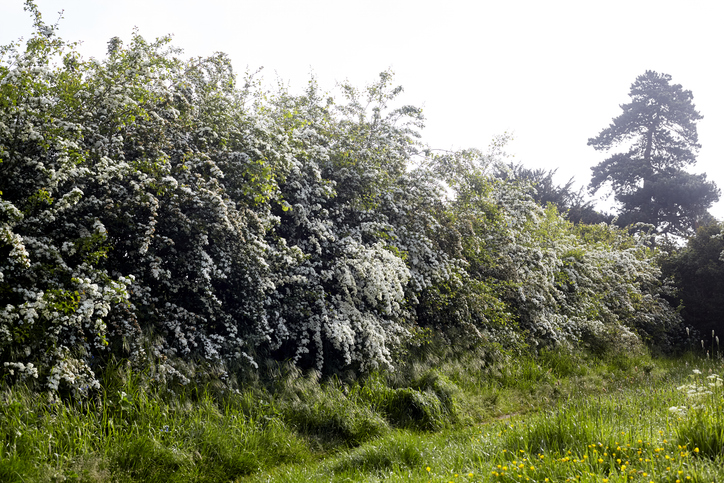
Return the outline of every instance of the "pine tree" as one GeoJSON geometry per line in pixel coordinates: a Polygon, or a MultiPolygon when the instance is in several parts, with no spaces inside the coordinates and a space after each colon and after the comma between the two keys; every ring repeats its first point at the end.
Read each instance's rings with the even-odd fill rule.
{"type": "Polygon", "coordinates": [[[707,210],[719,197],[719,190],[713,182],[707,180],[705,174],[692,174],[685,171],[684,167],[695,164],[699,147],[696,123],[703,117],[695,108],[691,91],[683,89],[680,84],[671,84],[671,75],[647,71],[633,82],[629,95],[632,102],[621,106],[623,112],[596,137],[588,140],[588,145],[605,152],[615,146],[629,146],[627,152],[614,154],[593,168],[593,174],[590,189],[594,193],[609,181],[620,205],[619,224],[624,225],[640,222],[655,225],[660,234],[691,235],[702,221],[711,218],[707,210]]]}

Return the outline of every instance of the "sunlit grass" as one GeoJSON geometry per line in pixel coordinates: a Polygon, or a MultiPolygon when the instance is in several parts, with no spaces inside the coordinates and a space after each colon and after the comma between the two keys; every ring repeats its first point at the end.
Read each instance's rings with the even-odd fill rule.
{"type": "Polygon", "coordinates": [[[313,466],[286,466],[256,477],[255,481],[405,481],[566,482],[659,482],[720,481],[724,475],[722,456],[709,454],[699,447],[681,439],[682,421],[668,411],[673,401],[681,402],[683,395],[677,388],[686,379],[689,369],[683,364],[678,367],[660,365],[641,369],[633,364],[628,376],[606,381],[606,391],[592,392],[576,391],[550,408],[526,415],[432,434],[397,432],[313,466]]]}
{"type": "Polygon", "coordinates": [[[252,394],[223,396],[189,390],[183,393],[160,392],[146,383],[140,384],[141,379],[119,369],[124,382],[119,385],[109,382],[107,391],[98,399],[84,402],[56,402],[43,395],[19,388],[7,388],[0,393],[0,429],[3,439],[0,449],[0,481],[172,481],[228,481],[266,467],[290,461],[306,461],[310,454],[308,446],[282,419],[269,417],[271,411],[262,409],[261,401],[250,401],[252,394]]]}
{"type": "Polygon", "coordinates": [[[695,411],[681,387],[691,382],[692,369],[699,368],[704,376],[724,371],[719,364],[693,359],[673,361],[643,357],[585,358],[564,353],[545,353],[536,359],[510,359],[495,368],[473,360],[442,360],[438,365],[415,363],[395,374],[377,374],[355,381],[321,380],[316,373],[303,373],[289,366],[275,365],[267,380],[248,383],[246,392],[236,394],[210,389],[188,388],[175,392],[157,389],[121,366],[109,378],[102,398],[84,403],[56,402],[21,388],[4,388],[0,394],[0,430],[3,437],[0,453],[0,481],[424,481],[529,482],[719,481],[723,480],[721,394],[710,394],[710,404],[695,411]],[[689,410],[683,414],[669,409],[689,404],[689,410]]]}

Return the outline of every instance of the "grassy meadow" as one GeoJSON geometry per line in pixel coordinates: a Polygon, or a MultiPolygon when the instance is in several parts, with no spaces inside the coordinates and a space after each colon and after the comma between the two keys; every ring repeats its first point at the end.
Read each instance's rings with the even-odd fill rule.
{"type": "Polygon", "coordinates": [[[376,373],[362,379],[320,378],[315,372],[303,373],[293,367],[271,362],[259,378],[242,383],[246,391],[229,393],[221,387],[180,387],[173,390],[154,386],[150,379],[120,363],[107,371],[103,394],[83,402],[53,400],[19,386],[2,388],[0,414],[3,442],[0,457],[0,481],[160,481],[408,481],[653,482],[721,481],[724,476],[722,395],[716,377],[724,371],[722,363],[692,356],[675,360],[639,355],[587,357],[558,351],[541,353],[537,358],[511,356],[492,362],[481,354],[455,358],[448,354],[425,354],[424,363],[412,360],[395,373],[376,373]]]}
{"type": "MultiPolygon", "coordinates": [[[[624,187],[643,185],[682,194],[674,214],[653,222],[638,215],[664,211],[637,208],[621,198],[620,227],[568,185],[554,186],[553,173],[508,163],[508,132],[494,138],[487,149],[438,150],[423,140],[424,110],[408,104],[389,69],[361,88],[345,82],[326,93],[313,76],[300,93],[283,83],[270,88],[258,73],[235,71],[227,54],[185,59],[169,35],[147,42],[136,29],[127,45],[113,36],[104,59],[83,59],[77,43],[61,39],[33,0],[24,0],[34,33],[0,49],[0,483],[61,482],[419,481],[424,482],[724,482],[724,417],[718,331],[724,311],[724,227],[704,209],[719,193],[704,176],[678,172],[675,164],[694,161],[678,144],[626,172],[624,187]],[[685,210],[694,186],[712,199],[685,210]],[[680,250],[666,233],[688,236],[708,219],[680,250]],[[676,161],[665,174],[650,170],[670,158],[676,161]],[[681,352],[685,346],[691,353],[673,359],[651,354],[681,352]]],[[[657,122],[692,95],[662,75],[647,72],[657,122]]],[[[609,168],[625,158],[618,154],[601,164],[591,186],[606,182],[609,168]]],[[[693,104],[681,129],[697,147],[693,104]]],[[[594,147],[603,148],[620,134],[602,132],[594,147]]]]}

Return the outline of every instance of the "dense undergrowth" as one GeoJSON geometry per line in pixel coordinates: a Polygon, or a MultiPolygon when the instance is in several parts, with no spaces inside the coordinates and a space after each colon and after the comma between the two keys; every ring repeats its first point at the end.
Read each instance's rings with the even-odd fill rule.
{"type": "Polygon", "coordinates": [[[303,374],[293,366],[271,362],[263,377],[246,382],[243,393],[231,393],[220,388],[166,388],[151,385],[121,363],[106,371],[102,396],[85,402],[48,400],[18,386],[2,390],[0,476],[1,481],[232,481],[248,478],[260,481],[456,481],[520,481],[518,474],[530,481],[603,481],[673,481],[714,481],[721,476],[722,419],[721,392],[711,413],[697,410],[678,387],[687,383],[693,367],[722,374],[722,364],[699,359],[675,360],[625,356],[585,357],[552,350],[535,358],[518,356],[491,364],[482,359],[447,357],[438,363],[411,362],[397,373],[377,373],[355,380],[323,379],[313,370],[303,374]],[[690,416],[683,416],[668,409],[673,406],[689,406],[690,416]]]}

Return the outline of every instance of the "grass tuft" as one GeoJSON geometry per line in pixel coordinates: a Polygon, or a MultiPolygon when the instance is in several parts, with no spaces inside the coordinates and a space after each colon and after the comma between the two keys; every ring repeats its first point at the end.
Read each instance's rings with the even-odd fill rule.
{"type": "Polygon", "coordinates": [[[392,435],[374,443],[355,450],[340,457],[332,464],[326,470],[341,479],[347,474],[363,473],[382,474],[420,466],[424,460],[424,457],[415,435],[405,432],[397,432],[392,435]]]}

